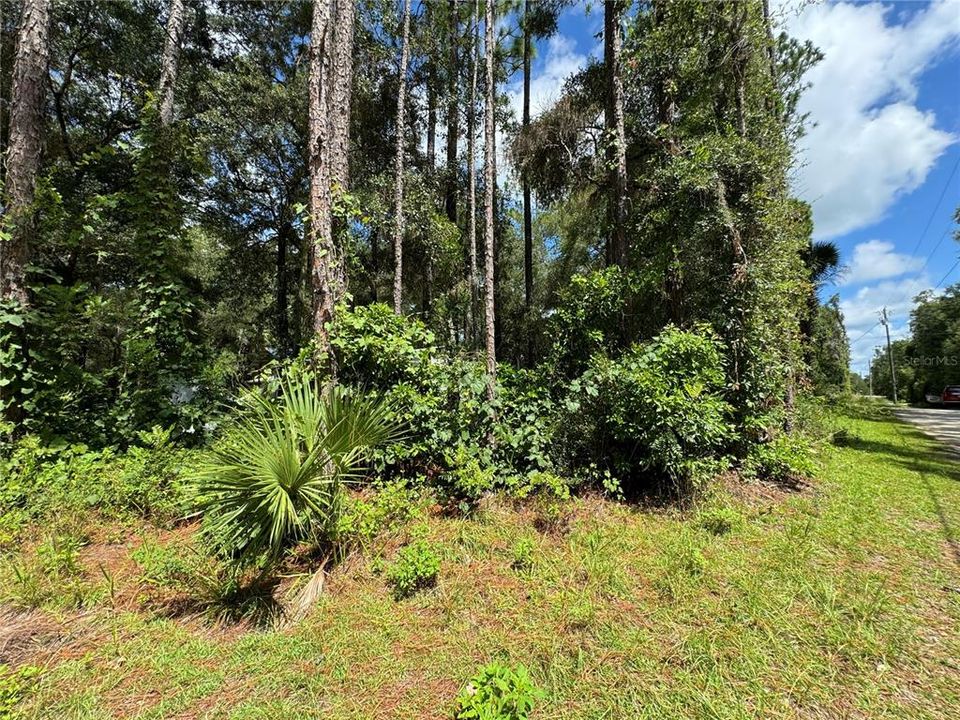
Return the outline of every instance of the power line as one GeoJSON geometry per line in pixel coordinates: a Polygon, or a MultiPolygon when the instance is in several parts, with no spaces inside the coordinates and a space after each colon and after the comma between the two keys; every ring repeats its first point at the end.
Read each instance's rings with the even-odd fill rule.
{"type": "MultiPolygon", "coordinates": [[[[956,160],[945,183],[942,188],[937,201],[910,255],[916,255],[943,201],[960,165],[960,154],[956,160]]],[[[933,255],[953,228],[952,220],[930,252],[925,255],[924,262],[918,273],[922,273],[927,267],[933,255]]],[[[957,267],[958,261],[933,289],[938,289],[953,270],[957,267]]],[[[879,322],[854,341],[851,345],[856,343],[880,324],[879,322]]],[[[909,289],[905,294],[901,294],[896,304],[909,299],[909,289]]]]}
{"type": "Polygon", "coordinates": [[[939,289],[940,287],[953,271],[955,269],[960,265],[960,258],[954,264],[941,279],[938,283],[934,288],[934,290],[939,289]]]}
{"type": "Polygon", "coordinates": [[[926,268],[933,255],[953,228],[953,221],[952,221],[944,231],[931,251],[926,257],[923,265],[918,272],[922,273],[926,268]]]}
{"type": "Polygon", "coordinates": [[[949,187],[960,165],[960,154],[958,156],[938,198],[937,202],[911,254],[915,256],[931,225],[933,220],[937,213],[949,187]]]}
{"type": "Polygon", "coordinates": [[[881,321],[877,321],[872,327],[865,331],[853,341],[849,343],[851,346],[856,344],[870,333],[877,327],[881,324],[881,321]]]}

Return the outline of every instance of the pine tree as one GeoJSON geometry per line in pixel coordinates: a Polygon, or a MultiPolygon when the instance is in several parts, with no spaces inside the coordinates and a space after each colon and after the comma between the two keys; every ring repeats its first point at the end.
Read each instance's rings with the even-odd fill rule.
{"type": "MultiPolygon", "coordinates": [[[[341,195],[350,190],[349,165],[354,29],[354,0],[337,0],[333,15],[334,25],[332,32],[334,44],[331,61],[329,103],[331,184],[335,193],[341,195]]],[[[335,256],[333,289],[335,303],[346,291],[346,263],[340,243],[344,230],[334,217],[332,231],[335,256]]]]}
{"type": "Polygon", "coordinates": [[[0,299],[14,301],[24,308],[30,305],[25,273],[30,253],[29,244],[33,234],[34,219],[33,205],[42,145],[44,100],[48,83],[50,0],[25,0],[22,15],[13,70],[12,101],[9,124],[9,136],[6,163],[6,189],[4,227],[7,238],[0,236],[0,299]]]}
{"type": "Polygon", "coordinates": [[[403,264],[403,243],[404,225],[403,202],[404,162],[406,113],[405,109],[410,27],[410,0],[404,0],[402,20],[402,38],[401,55],[398,79],[396,126],[396,140],[394,206],[394,255],[395,259],[393,297],[394,310],[396,314],[402,314],[402,306],[403,284],[402,280],[403,264]]]}
{"type": "Polygon", "coordinates": [[[606,95],[605,124],[608,137],[608,164],[610,168],[609,233],[607,252],[608,263],[622,266],[626,259],[626,198],[627,188],[626,145],[621,50],[621,20],[622,0],[608,0],[604,5],[604,60],[606,75],[606,95]]]}
{"type": "Polygon", "coordinates": [[[476,157],[476,116],[479,38],[479,0],[473,1],[472,23],[470,37],[470,71],[471,77],[467,118],[468,203],[468,221],[467,225],[468,243],[468,275],[469,299],[467,311],[467,331],[470,342],[475,344],[477,337],[476,319],[479,309],[477,246],[476,157]]]}
{"type": "Polygon", "coordinates": [[[485,61],[486,77],[485,118],[485,157],[484,168],[485,198],[484,202],[485,218],[485,262],[484,275],[485,297],[485,338],[487,381],[487,397],[490,402],[494,401],[496,394],[496,365],[494,279],[495,270],[494,263],[495,216],[494,197],[496,178],[495,137],[495,111],[496,91],[495,66],[496,54],[494,1],[487,0],[485,18],[485,61]]]}
{"type": "Polygon", "coordinates": [[[172,123],[174,118],[174,108],[175,88],[177,80],[179,60],[185,23],[185,13],[183,0],[170,0],[166,25],[166,34],[162,59],[159,88],[160,104],[159,102],[161,124],[168,125],[172,123]]]}
{"type": "Polygon", "coordinates": [[[459,82],[458,62],[459,58],[458,47],[460,41],[459,8],[459,0],[448,0],[448,74],[446,118],[447,126],[446,150],[445,187],[444,205],[447,217],[453,224],[457,222],[457,155],[460,129],[459,112],[459,82]]]}
{"type": "Polygon", "coordinates": [[[310,261],[312,301],[312,328],[315,334],[318,354],[327,356],[332,369],[334,365],[329,338],[329,325],[333,319],[334,305],[336,255],[333,244],[332,229],[330,139],[330,126],[327,115],[329,106],[332,27],[332,0],[316,0],[313,7],[311,32],[308,119],[308,150],[310,182],[310,261]]]}

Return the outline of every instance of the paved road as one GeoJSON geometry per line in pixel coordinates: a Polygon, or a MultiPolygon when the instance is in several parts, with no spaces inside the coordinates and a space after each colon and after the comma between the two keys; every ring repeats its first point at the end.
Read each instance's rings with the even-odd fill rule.
{"type": "Polygon", "coordinates": [[[923,432],[934,437],[948,445],[955,451],[960,453],[960,408],[899,408],[894,411],[898,417],[919,427],[923,432]]]}

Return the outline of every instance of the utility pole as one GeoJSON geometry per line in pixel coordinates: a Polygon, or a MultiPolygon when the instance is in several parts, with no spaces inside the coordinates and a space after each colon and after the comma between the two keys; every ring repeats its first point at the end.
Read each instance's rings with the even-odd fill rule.
{"type": "Polygon", "coordinates": [[[891,378],[894,404],[898,402],[894,359],[893,358],[892,351],[889,328],[889,315],[885,306],[880,313],[880,321],[885,328],[886,336],[887,349],[891,373],[891,378]]]}
{"type": "Polygon", "coordinates": [[[869,395],[873,397],[873,380],[872,365],[872,361],[868,363],[869,388],[869,395]]]}

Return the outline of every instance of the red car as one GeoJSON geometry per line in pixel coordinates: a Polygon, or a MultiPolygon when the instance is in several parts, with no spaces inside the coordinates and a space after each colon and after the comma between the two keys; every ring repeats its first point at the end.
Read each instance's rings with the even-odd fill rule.
{"type": "Polygon", "coordinates": [[[948,386],[944,389],[941,398],[944,405],[956,403],[960,404],[960,385],[955,385],[953,386],[948,386]]]}

